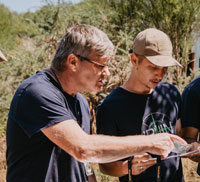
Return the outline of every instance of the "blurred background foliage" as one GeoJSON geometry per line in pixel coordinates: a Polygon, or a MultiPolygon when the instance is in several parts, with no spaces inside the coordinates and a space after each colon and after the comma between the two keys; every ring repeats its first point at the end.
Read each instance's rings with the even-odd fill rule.
{"type": "Polygon", "coordinates": [[[174,57],[183,65],[183,69],[174,67],[170,69],[165,79],[174,84],[182,91],[185,85],[199,73],[193,70],[188,77],[187,72],[188,64],[190,63],[189,56],[192,46],[195,42],[195,35],[199,35],[200,26],[199,21],[200,0],[106,0],[86,0],[76,4],[68,3],[63,0],[58,0],[56,5],[51,3],[51,1],[45,0],[46,4],[45,6],[33,13],[29,12],[21,14],[14,12],[10,12],[8,8],[0,4],[0,48],[8,58],[8,62],[4,62],[0,64],[0,78],[1,82],[0,93],[0,133],[4,136],[7,116],[11,99],[18,85],[25,79],[36,72],[49,66],[53,55],[56,49],[59,40],[65,32],[66,28],[71,25],[81,23],[94,25],[104,31],[112,41],[116,47],[116,53],[111,65],[110,70],[112,74],[106,81],[105,86],[101,92],[97,93],[84,93],[87,98],[94,113],[94,109],[98,102],[102,99],[114,88],[122,84],[126,79],[129,74],[131,65],[129,60],[128,51],[131,47],[134,38],[137,33],[149,27],[155,27],[161,29],[169,35],[172,41],[174,49],[174,57]]]}
{"type": "MultiPolygon", "coordinates": [[[[93,130],[95,133],[95,108],[99,101],[105,97],[112,89],[124,83],[129,74],[131,66],[129,59],[128,51],[132,46],[133,40],[137,33],[149,27],[155,27],[161,29],[169,35],[172,41],[174,50],[174,57],[183,65],[183,69],[175,67],[170,68],[165,80],[176,85],[181,92],[186,84],[190,82],[195,76],[199,74],[199,70],[191,70],[190,75],[187,75],[188,64],[192,61],[189,58],[193,44],[194,45],[196,36],[200,34],[200,0],[105,0],[85,0],[77,4],[73,4],[62,0],[58,0],[57,4],[52,4],[50,0],[45,0],[46,4],[45,6],[33,13],[29,12],[21,14],[14,12],[10,12],[8,8],[0,4],[0,50],[4,53],[9,62],[0,62],[0,69],[0,136],[5,138],[5,132],[7,117],[11,100],[16,89],[20,82],[27,78],[38,70],[49,67],[50,63],[59,41],[68,26],[81,23],[93,25],[97,27],[106,33],[112,41],[116,47],[115,52],[115,56],[111,63],[110,69],[111,75],[105,82],[105,86],[100,93],[84,93],[89,103],[94,125],[93,130]]],[[[99,178],[105,178],[104,181],[109,181],[106,176],[99,176],[99,178]]]]}

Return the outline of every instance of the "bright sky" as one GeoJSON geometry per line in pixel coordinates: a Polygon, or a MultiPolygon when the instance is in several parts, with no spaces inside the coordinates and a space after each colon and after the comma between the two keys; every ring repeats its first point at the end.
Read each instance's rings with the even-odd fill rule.
{"type": "MultiPolygon", "coordinates": [[[[33,12],[35,11],[45,4],[45,0],[0,0],[0,4],[4,4],[7,7],[12,11],[15,11],[19,13],[27,12],[28,11],[33,12]]],[[[65,0],[65,2],[68,2],[77,3],[83,0],[65,0]]],[[[58,0],[47,0],[47,2],[51,2],[57,4],[58,0]]],[[[62,0],[61,1],[62,3],[62,0]]]]}

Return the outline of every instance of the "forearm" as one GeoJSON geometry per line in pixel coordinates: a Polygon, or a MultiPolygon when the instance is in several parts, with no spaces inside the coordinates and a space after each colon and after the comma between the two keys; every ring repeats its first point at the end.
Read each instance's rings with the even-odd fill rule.
{"type": "Polygon", "coordinates": [[[165,133],[161,133],[163,134],[157,134],[148,136],[146,135],[129,136],[121,137],[117,137],[101,135],[89,135],[88,142],[86,139],[85,142],[85,154],[84,160],[87,160],[91,162],[104,163],[112,162],[115,161],[128,157],[133,156],[147,152],[151,153],[152,154],[160,155],[162,158],[167,157],[174,147],[174,145],[172,141],[180,142],[181,144],[186,145],[187,143],[179,137],[174,135],[172,135],[165,133]]]}
{"type": "Polygon", "coordinates": [[[186,137],[182,137],[189,143],[197,142],[197,139],[186,137]]]}
{"type": "MultiPolygon", "coordinates": [[[[124,161],[120,161],[109,163],[99,164],[101,172],[102,172],[108,175],[120,177],[126,175],[128,175],[128,160],[124,161]]],[[[157,160],[156,159],[152,160],[148,160],[152,158],[152,156],[146,153],[139,155],[135,155],[133,159],[131,161],[132,174],[134,175],[138,175],[150,167],[156,164],[157,160]]]]}
{"type": "Polygon", "coordinates": [[[87,142],[87,139],[84,144],[83,142],[84,147],[83,151],[85,151],[85,155],[84,159],[89,161],[91,162],[104,163],[111,162],[128,157],[134,155],[140,154],[146,152],[150,152],[153,147],[153,145],[150,140],[148,140],[147,136],[141,136],[143,135],[137,136],[116,137],[101,135],[90,135],[87,142]]]}
{"type": "Polygon", "coordinates": [[[72,120],[68,120],[57,124],[50,127],[46,129],[42,130],[45,135],[57,145],[68,153],[73,156],[78,160],[82,162],[88,161],[89,162],[102,163],[106,163],[115,161],[134,155],[141,153],[144,153],[144,151],[151,151],[151,141],[147,142],[148,136],[134,136],[118,137],[103,135],[89,135],[80,128],[77,123],[72,120]]]}
{"type": "Polygon", "coordinates": [[[128,162],[127,160],[125,161],[119,161],[110,163],[100,164],[99,165],[100,171],[105,174],[108,175],[118,177],[120,177],[128,174],[128,162]]]}
{"type": "Polygon", "coordinates": [[[180,138],[174,135],[166,134],[158,134],[147,136],[143,135],[133,136],[118,137],[102,135],[89,135],[83,131],[80,127],[75,121],[71,120],[67,120],[42,130],[43,133],[54,143],[81,162],[86,162],[84,161],[99,163],[106,163],[115,161],[131,156],[147,152],[154,154],[159,155],[166,157],[171,150],[172,150],[174,146],[171,140],[176,140],[184,145],[186,143],[180,138]]]}
{"type": "MultiPolygon", "coordinates": [[[[197,128],[191,127],[186,127],[182,129],[182,135],[183,133],[182,137],[189,143],[193,143],[193,147],[189,150],[191,151],[194,150],[198,150],[196,149],[200,150],[200,145],[195,142],[197,142],[198,134],[199,130],[197,128]]],[[[196,162],[200,162],[200,153],[196,153],[198,154],[193,154],[186,156],[190,159],[196,162]]]]}
{"type": "Polygon", "coordinates": [[[184,127],[186,128],[182,128],[182,138],[183,138],[189,143],[197,142],[198,132],[199,132],[197,128],[191,127],[184,127]]]}

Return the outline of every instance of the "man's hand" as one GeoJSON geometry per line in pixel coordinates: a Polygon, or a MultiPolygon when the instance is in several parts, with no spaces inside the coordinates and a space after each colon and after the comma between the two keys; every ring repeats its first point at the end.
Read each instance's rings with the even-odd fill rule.
{"type": "Polygon", "coordinates": [[[200,144],[196,143],[198,142],[192,142],[194,143],[190,143],[192,144],[192,149],[191,147],[190,151],[199,150],[199,152],[194,154],[191,154],[187,155],[188,158],[195,162],[200,162],[200,144]]]}
{"type": "Polygon", "coordinates": [[[160,157],[162,158],[166,158],[170,152],[174,149],[174,147],[173,141],[175,141],[181,143],[183,145],[187,145],[187,142],[181,138],[175,135],[170,134],[166,133],[159,133],[161,134],[157,134],[148,136],[150,141],[151,141],[150,144],[152,145],[151,149],[152,150],[147,152],[154,154],[162,156],[160,157]]]}
{"type": "MultiPolygon", "coordinates": [[[[200,144],[199,144],[196,142],[198,137],[199,129],[194,127],[184,127],[186,128],[182,128],[182,136],[187,142],[192,144],[192,149],[191,147],[190,151],[199,150],[200,150],[200,144]]],[[[193,161],[198,162],[200,162],[200,153],[194,153],[196,154],[192,154],[185,156],[187,157],[193,161]]]]}
{"type": "Polygon", "coordinates": [[[157,161],[156,158],[152,158],[152,156],[146,153],[145,154],[137,155],[135,155],[133,160],[132,161],[132,174],[137,175],[138,175],[143,172],[150,167],[156,164],[157,161]],[[152,159],[150,160],[148,159],[152,159]]]}

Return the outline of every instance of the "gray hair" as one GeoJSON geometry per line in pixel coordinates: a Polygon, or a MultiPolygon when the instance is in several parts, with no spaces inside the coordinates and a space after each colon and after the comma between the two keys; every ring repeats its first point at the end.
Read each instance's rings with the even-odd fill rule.
{"type": "Polygon", "coordinates": [[[109,57],[113,56],[114,50],[114,46],[105,33],[95,27],[90,25],[80,24],[78,25],[74,25],[67,29],[66,33],[61,40],[59,44],[58,48],[54,57],[51,64],[51,67],[57,71],[63,71],[66,69],[64,65],[67,59],[68,55],[72,54],[79,55],[84,57],[88,57],[92,52],[93,50],[99,56],[103,58],[105,57],[109,57]]]}

